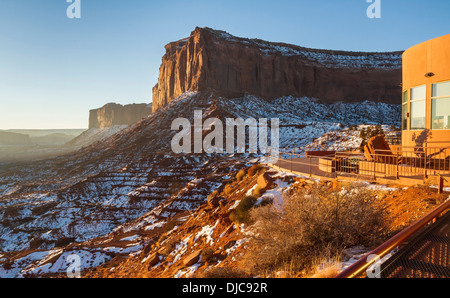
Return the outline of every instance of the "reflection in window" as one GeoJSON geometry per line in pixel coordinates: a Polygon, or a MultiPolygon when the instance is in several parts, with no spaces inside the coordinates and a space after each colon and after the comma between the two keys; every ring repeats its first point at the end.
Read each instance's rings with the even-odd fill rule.
{"type": "Polygon", "coordinates": [[[426,85],[425,85],[414,88],[411,89],[411,125],[410,130],[420,130],[425,129],[426,105],[426,85]]]}
{"type": "Polygon", "coordinates": [[[433,84],[432,103],[432,128],[437,130],[442,129],[450,129],[450,82],[445,82],[443,83],[433,84]]]}
{"type": "Polygon", "coordinates": [[[407,110],[408,104],[408,93],[406,90],[403,94],[402,107],[402,128],[403,130],[407,130],[407,118],[408,108],[407,110]]]}

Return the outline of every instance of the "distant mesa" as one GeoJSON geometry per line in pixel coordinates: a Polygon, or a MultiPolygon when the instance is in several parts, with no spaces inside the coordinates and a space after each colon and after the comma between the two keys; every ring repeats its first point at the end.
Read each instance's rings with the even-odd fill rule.
{"type": "Polygon", "coordinates": [[[153,89],[153,111],[166,106],[169,102],[188,91],[213,91],[217,94],[229,98],[243,97],[248,94],[267,99],[274,99],[287,96],[315,98],[327,103],[342,102],[356,102],[371,101],[397,104],[401,97],[402,65],[402,52],[355,52],[311,49],[293,45],[269,42],[257,39],[250,39],[235,37],[225,32],[206,28],[196,28],[189,37],[166,45],[166,52],[162,59],[158,82],[153,89]]]}
{"type": "Polygon", "coordinates": [[[89,129],[102,128],[106,128],[116,126],[132,125],[152,113],[152,104],[131,104],[123,106],[119,104],[113,103],[109,103],[102,107],[103,108],[95,109],[90,111],[89,120],[89,129]]]}
{"type": "Polygon", "coordinates": [[[76,148],[86,147],[96,142],[103,140],[113,135],[126,128],[127,126],[135,124],[152,113],[152,104],[136,104],[122,105],[114,103],[109,103],[98,109],[90,110],[89,119],[89,129],[67,143],[65,147],[76,148]]]}
{"type": "Polygon", "coordinates": [[[15,146],[24,146],[33,145],[29,136],[24,134],[15,133],[3,131],[0,131],[0,145],[15,146]]]}

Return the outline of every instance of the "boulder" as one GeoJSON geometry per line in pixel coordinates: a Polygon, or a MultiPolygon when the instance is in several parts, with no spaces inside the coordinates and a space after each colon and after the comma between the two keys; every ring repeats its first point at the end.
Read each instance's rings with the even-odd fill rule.
{"type": "Polygon", "coordinates": [[[273,183],[273,179],[272,178],[269,174],[265,173],[258,176],[257,183],[261,190],[262,189],[267,189],[271,187],[273,183]]]}
{"type": "Polygon", "coordinates": [[[157,264],[159,263],[160,259],[160,254],[157,252],[156,252],[150,256],[147,261],[147,263],[149,267],[149,268],[153,267],[157,264]]]}
{"type": "Polygon", "coordinates": [[[200,256],[202,252],[201,250],[198,250],[188,256],[183,260],[183,264],[186,266],[191,266],[195,264],[199,261],[200,257],[200,256]]]}

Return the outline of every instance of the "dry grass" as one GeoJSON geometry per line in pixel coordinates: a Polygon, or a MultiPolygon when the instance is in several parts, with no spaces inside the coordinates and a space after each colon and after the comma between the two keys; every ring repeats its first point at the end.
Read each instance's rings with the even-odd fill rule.
{"type": "Polygon", "coordinates": [[[206,271],[202,274],[199,276],[202,278],[212,278],[225,279],[236,278],[240,279],[245,278],[251,278],[252,276],[243,271],[236,268],[224,267],[215,267],[206,271]]]}
{"type": "Polygon", "coordinates": [[[270,205],[254,209],[250,212],[254,230],[254,235],[251,240],[244,262],[245,268],[251,268],[254,274],[274,275],[273,273],[287,268],[294,273],[309,271],[314,265],[315,260],[324,256],[336,257],[342,249],[361,245],[369,247],[377,244],[387,224],[385,210],[371,191],[366,188],[356,184],[345,186],[342,190],[331,190],[327,188],[316,186],[309,190],[298,190],[289,197],[286,197],[283,206],[270,205]]]}
{"type": "Polygon", "coordinates": [[[341,271],[341,269],[342,265],[340,256],[336,256],[329,258],[331,257],[319,258],[315,260],[312,266],[313,270],[313,273],[309,276],[312,278],[333,278],[337,276],[341,271]]]}

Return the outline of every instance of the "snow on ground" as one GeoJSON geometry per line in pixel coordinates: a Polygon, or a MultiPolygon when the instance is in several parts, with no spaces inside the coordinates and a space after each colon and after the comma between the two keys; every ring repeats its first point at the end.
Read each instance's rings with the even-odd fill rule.
{"type": "Polygon", "coordinates": [[[126,237],[121,239],[120,241],[133,241],[140,238],[140,236],[138,235],[133,235],[135,236],[126,237]]]}
{"type": "Polygon", "coordinates": [[[194,242],[195,242],[201,237],[205,236],[206,238],[206,243],[213,244],[214,244],[214,240],[212,237],[213,234],[219,222],[219,220],[217,220],[214,226],[209,225],[202,228],[202,230],[195,235],[194,242]]]}
{"type": "MultiPolygon", "coordinates": [[[[357,246],[344,251],[344,255],[346,260],[339,264],[340,270],[342,272],[344,271],[364,257],[371,252],[371,251],[361,246],[357,246]]],[[[376,271],[379,266],[385,262],[390,258],[396,253],[399,252],[397,248],[387,254],[382,258],[376,255],[371,256],[375,261],[367,270],[369,276],[374,276],[370,274],[376,271]]]]}
{"type": "Polygon", "coordinates": [[[284,196],[285,192],[292,184],[293,183],[284,182],[280,179],[276,179],[274,183],[276,184],[276,188],[268,190],[260,197],[256,203],[256,205],[257,205],[266,199],[274,200],[273,201],[273,203],[275,207],[282,207],[284,204],[284,196]]]}
{"type": "Polygon", "coordinates": [[[61,249],[53,249],[55,250],[36,252],[32,253],[16,261],[8,271],[4,267],[0,267],[0,276],[3,278],[11,278],[24,277],[28,275],[55,273],[66,273],[72,264],[73,260],[77,260],[81,270],[96,267],[112,259],[106,252],[85,250],[64,251],[61,249]]]}
{"type": "Polygon", "coordinates": [[[174,276],[174,278],[179,278],[183,277],[188,278],[192,277],[192,276],[202,264],[199,259],[199,262],[191,266],[186,269],[179,270],[174,276]]]}
{"type": "Polygon", "coordinates": [[[280,148],[287,149],[296,149],[302,152],[310,150],[345,150],[359,147],[362,140],[359,136],[359,130],[368,125],[385,125],[385,128],[392,126],[400,126],[401,110],[399,105],[369,102],[353,103],[343,103],[325,104],[314,98],[299,98],[287,96],[269,101],[248,95],[244,97],[230,100],[224,99],[218,103],[237,118],[247,119],[251,118],[258,119],[262,118],[271,119],[279,119],[280,127],[280,148]],[[349,126],[359,126],[354,130],[350,130],[349,126]]]}

